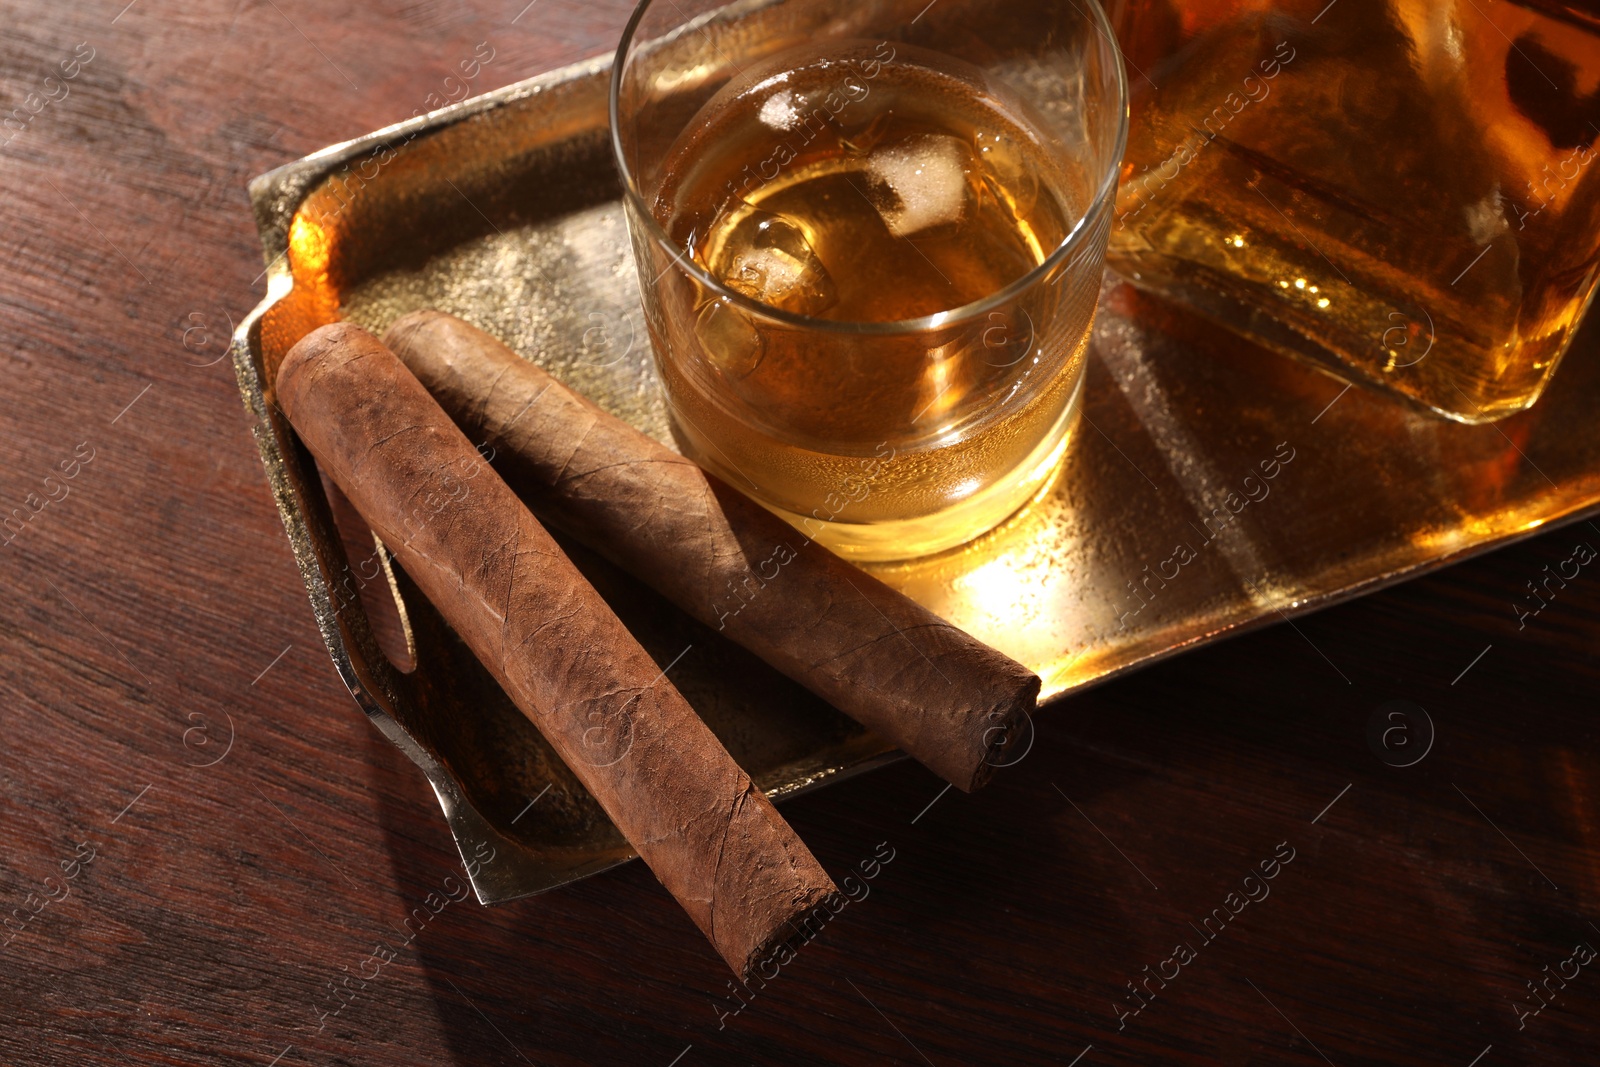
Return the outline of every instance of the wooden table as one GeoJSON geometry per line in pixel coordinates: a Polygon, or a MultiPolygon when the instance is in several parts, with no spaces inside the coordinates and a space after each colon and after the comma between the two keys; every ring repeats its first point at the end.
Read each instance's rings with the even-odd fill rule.
{"type": "Polygon", "coordinates": [[[642,865],[508,907],[449,901],[355,1002],[329,1018],[330,994],[459,864],[423,777],[359,715],[322,650],[223,357],[229,326],[261,296],[260,258],[243,191],[250,175],[411,114],[480,41],[496,49],[476,88],[487,89],[610,48],[628,13],[621,0],[391,0],[362,5],[299,0],[10,0],[0,50],[5,109],[43,105],[0,152],[0,513],[30,516],[0,552],[4,752],[0,759],[0,900],[11,915],[0,962],[0,1061],[9,1064],[875,1064],[1425,1064],[1452,1067],[1596,1063],[1600,975],[1570,960],[1578,943],[1600,943],[1600,769],[1593,718],[1600,576],[1586,572],[1522,630],[1511,609],[1528,582],[1600,531],[1582,524],[1361,602],[1188,657],[1056,707],[1041,723],[1036,750],[980,796],[961,797],[909,763],[787,805],[786,815],[835,874],[893,850],[864,899],[736,1015],[724,967],[642,865]],[[1528,986],[1560,968],[1570,976],[1541,1011],[1528,986]],[[1426,707],[1436,738],[1418,716],[1385,719],[1394,699],[1426,707]],[[1385,751],[1427,755],[1403,769],[1378,758],[1385,751]]]}

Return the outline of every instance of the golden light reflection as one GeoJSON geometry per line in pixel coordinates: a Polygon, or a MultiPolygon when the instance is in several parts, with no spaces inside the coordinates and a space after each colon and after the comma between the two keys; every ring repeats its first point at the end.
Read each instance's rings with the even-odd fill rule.
{"type": "Polygon", "coordinates": [[[673,96],[684,88],[694,88],[702,85],[711,78],[721,73],[725,65],[720,61],[709,60],[679,68],[667,68],[658,73],[651,83],[649,94],[657,98],[673,96]]]}
{"type": "Polygon", "coordinates": [[[955,589],[965,596],[969,604],[996,620],[1011,620],[1021,613],[1019,609],[1030,599],[1038,597],[1041,587],[1036,575],[1008,553],[983,564],[955,580],[953,584],[955,589]]]}
{"type": "Polygon", "coordinates": [[[321,213],[308,208],[297,212],[290,224],[288,238],[288,261],[296,292],[300,295],[301,309],[313,319],[306,329],[337,320],[340,300],[329,274],[335,235],[321,223],[321,213]]]}
{"type": "Polygon", "coordinates": [[[331,256],[331,243],[328,232],[318,221],[312,218],[312,212],[301,211],[294,216],[289,229],[289,256],[291,267],[297,278],[325,279],[331,256]]]}

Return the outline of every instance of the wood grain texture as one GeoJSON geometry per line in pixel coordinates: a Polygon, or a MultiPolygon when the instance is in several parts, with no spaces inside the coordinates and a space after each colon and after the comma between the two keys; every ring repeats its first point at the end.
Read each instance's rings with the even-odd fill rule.
{"type": "Polygon", "coordinates": [[[9,1064],[819,1064],[1592,1065],[1599,1051],[1600,975],[1585,967],[1521,1031],[1512,1004],[1584,940],[1600,946],[1600,743],[1593,724],[1600,575],[1587,570],[1520,632],[1511,606],[1532,579],[1600,531],[1584,524],[1360,602],[1185,658],[1051,709],[1030,755],[975,797],[959,796],[910,763],[787,805],[784,812],[836,878],[893,850],[858,902],[734,1017],[722,964],[640,864],[531,901],[490,909],[440,896],[458,861],[423,778],[359,716],[322,651],[223,357],[227,327],[261,296],[260,258],[242,189],[253,173],[409,115],[482,40],[498,50],[476,87],[483,90],[610,48],[628,13],[622,0],[326,3],[8,0],[0,43],[0,88],[9,113],[85,41],[95,56],[0,154],[0,514],[56,494],[0,552],[0,707],[8,740],[0,759],[0,912],[32,915],[0,950],[0,1061],[9,1064]],[[1380,762],[1365,736],[1375,709],[1398,698],[1427,707],[1438,735],[1425,760],[1404,770],[1380,762]],[[319,1029],[330,983],[352,973],[432,895],[445,902],[361,995],[319,1029]],[[1296,856],[1212,943],[1191,930],[1284,841],[1296,856]],[[1184,941],[1199,951],[1120,1032],[1118,998],[1184,941]],[[81,443],[94,457],[60,480],[81,443]]]}

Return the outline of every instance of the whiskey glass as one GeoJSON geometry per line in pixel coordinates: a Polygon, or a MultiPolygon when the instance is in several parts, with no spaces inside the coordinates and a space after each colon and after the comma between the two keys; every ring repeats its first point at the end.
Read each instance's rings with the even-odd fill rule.
{"type": "Polygon", "coordinates": [[[648,324],[678,444],[686,454],[841,555],[863,560],[911,558],[962,545],[1002,522],[1051,484],[1076,424],[1127,122],[1127,81],[1110,26],[1095,0],[914,0],[772,0],[728,5],[687,0],[643,0],[617,53],[611,96],[612,135],[648,324]]]}

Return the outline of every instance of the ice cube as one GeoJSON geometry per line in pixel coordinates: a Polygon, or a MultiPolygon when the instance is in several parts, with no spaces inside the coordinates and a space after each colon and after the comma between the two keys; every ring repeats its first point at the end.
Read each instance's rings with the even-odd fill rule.
{"type": "Polygon", "coordinates": [[[728,287],[752,299],[794,314],[815,316],[831,308],[839,300],[834,282],[801,228],[793,219],[740,204],[733,209],[734,217],[716,228],[722,233],[709,263],[714,274],[728,287]]]}
{"type": "Polygon", "coordinates": [[[779,131],[793,130],[800,123],[800,113],[792,91],[786,89],[773,94],[764,101],[759,112],[760,120],[771,129],[779,131]]]}
{"type": "Polygon", "coordinates": [[[916,134],[890,145],[880,146],[867,158],[866,169],[872,181],[872,197],[891,233],[897,237],[911,237],[936,227],[958,224],[966,220],[975,209],[974,184],[979,169],[971,145],[956,137],[938,134],[916,134]]]}
{"type": "Polygon", "coordinates": [[[765,354],[763,338],[751,320],[741,311],[724,300],[709,300],[699,311],[695,331],[707,360],[720,371],[736,379],[747,377],[759,366],[765,354]]]}
{"type": "Polygon", "coordinates": [[[1036,204],[1039,189],[1037,176],[1022,148],[1013,135],[1001,132],[980,131],[975,137],[974,142],[982,180],[988,191],[1002,207],[1017,217],[1025,216],[1036,204]]]}

